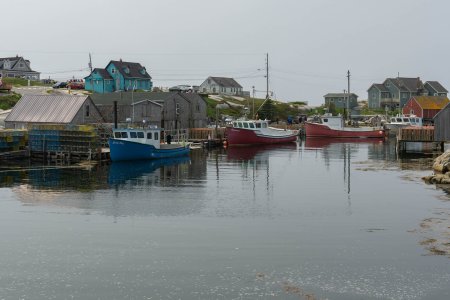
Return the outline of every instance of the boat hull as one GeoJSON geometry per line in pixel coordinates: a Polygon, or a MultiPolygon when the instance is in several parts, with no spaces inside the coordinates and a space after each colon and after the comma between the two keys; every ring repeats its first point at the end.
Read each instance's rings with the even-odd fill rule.
{"type": "Polygon", "coordinates": [[[381,128],[351,128],[337,129],[333,129],[323,124],[306,122],[305,127],[306,137],[322,137],[345,138],[384,138],[386,135],[386,131],[381,128]]]}
{"type": "Polygon", "coordinates": [[[259,134],[256,131],[237,128],[228,127],[226,130],[227,138],[227,142],[229,146],[236,145],[244,145],[267,144],[274,144],[294,142],[297,140],[297,134],[293,133],[289,133],[276,135],[269,135],[259,134]]]}
{"type": "Polygon", "coordinates": [[[123,140],[119,140],[111,138],[109,139],[110,153],[111,161],[138,160],[168,158],[181,156],[189,154],[190,150],[189,144],[177,146],[173,145],[172,147],[165,149],[158,149],[151,145],[139,143],[123,140]]]}

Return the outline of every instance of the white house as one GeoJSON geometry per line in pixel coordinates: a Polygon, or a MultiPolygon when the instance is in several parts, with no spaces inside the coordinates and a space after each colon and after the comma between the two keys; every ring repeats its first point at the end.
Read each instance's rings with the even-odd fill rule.
{"type": "Polygon", "coordinates": [[[209,77],[201,84],[199,89],[200,93],[207,93],[227,95],[238,96],[243,96],[243,87],[232,78],[220,77],[209,77]]]}

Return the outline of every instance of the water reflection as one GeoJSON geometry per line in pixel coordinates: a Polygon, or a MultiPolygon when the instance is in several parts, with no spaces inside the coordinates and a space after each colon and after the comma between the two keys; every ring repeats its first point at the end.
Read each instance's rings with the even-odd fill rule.
{"type": "Polygon", "coordinates": [[[114,162],[110,165],[108,175],[108,184],[113,185],[117,185],[124,184],[128,181],[142,179],[146,176],[146,182],[152,184],[152,183],[161,182],[171,184],[180,180],[184,173],[182,167],[186,167],[191,158],[187,156],[180,157],[154,160],[134,161],[128,161],[114,162]],[[160,172],[156,172],[154,171],[160,168],[160,172]]]}

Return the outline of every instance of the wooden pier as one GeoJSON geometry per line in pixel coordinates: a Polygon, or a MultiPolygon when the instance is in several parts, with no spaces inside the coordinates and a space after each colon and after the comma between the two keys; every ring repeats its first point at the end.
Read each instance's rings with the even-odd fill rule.
{"type": "Polygon", "coordinates": [[[407,143],[429,143],[433,144],[433,148],[438,149],[442,152],[444,151],[444,141],[435,141],[434,134],[434,126],[425,126],[423,127],[410,127],[400,128],[397,137],[397,152],[406,152],[406,147],[407,143]]]}
{"type": "Polygon", "coordinates": [[[189,130],[189,141],[195,144],[199,144],[203,147],[210,148],[215,147],[222,146],[225,139],[225,128],[221,127],[216,128],[193,128],[189,130]]]}

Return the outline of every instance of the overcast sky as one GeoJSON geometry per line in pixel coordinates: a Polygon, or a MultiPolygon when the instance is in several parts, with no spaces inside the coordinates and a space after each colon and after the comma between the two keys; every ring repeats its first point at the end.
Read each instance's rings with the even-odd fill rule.
{"type": "MultiPolygon", "coordinates": [[[[437,80],[450,91],[450,24],[449,20],[450,0],[279,0],[147,0],[79,0],[75,1],[53,0],[14,0],[2,5],[0,57],[19,55],[29,59],[33,69],[42,73],[41,78],[63,79],[88,76],[88,59],[91,52],[94,67],[104,68],[111,59],[138,62],[145,66],[153,78],[154,86],[166,87],[178,84],[200,85],[208,76],[234,77],[246,90],[265,90],[265,53],[269,53],[269,89],[274,92],[274,98],[284,101],[307,101],[312,105],[323,104],[323,95],[330,92],[341,92],[347,88],[347,69],[351,72],[351,91],[358,94],[360,100],[367,99],[367,90],[372,83],[381,83],[386,77],[419,77],[423,80],[437,80]]],[[[265,93],[259,91],[255,96],[264,97],[265,93]]]]}

